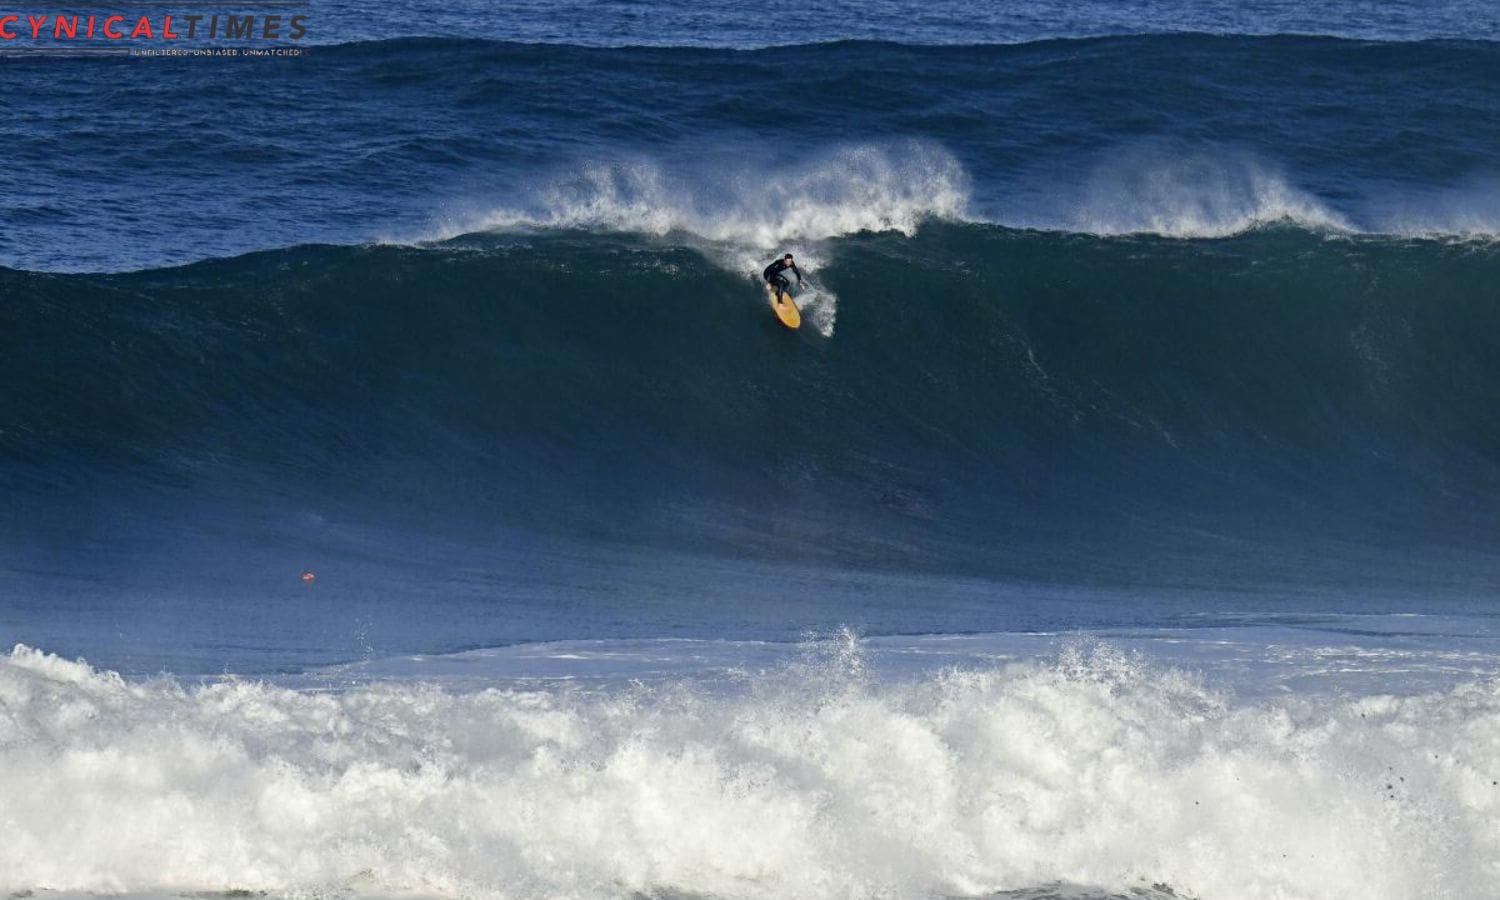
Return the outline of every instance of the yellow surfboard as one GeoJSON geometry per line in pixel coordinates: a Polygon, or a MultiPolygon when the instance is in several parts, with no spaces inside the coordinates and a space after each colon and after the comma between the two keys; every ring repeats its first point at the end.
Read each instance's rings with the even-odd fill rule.
{"type": "Polygon", "coordinates": [[[783,292],[778,303],[774,287],[767,285],[768,294],[771,305],[782,324],[791,329],[796,329],[800,327],[801,319],[800,313],[789,292],[783,292]]]}

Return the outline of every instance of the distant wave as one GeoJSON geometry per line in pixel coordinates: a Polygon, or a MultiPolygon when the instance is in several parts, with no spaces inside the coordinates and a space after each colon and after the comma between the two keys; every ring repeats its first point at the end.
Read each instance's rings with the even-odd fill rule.
{"type": "Polygon", "coordinates": [[[792,667],[744,677],[741,689],[716,692],[673,681],[607,690],[501,689],[461,692],[410,682],[311,694],[236,679],[200,686],[163,678],[139,683],[21,646],[0,660],[0,826],[0,891],[253,891],[456,897],[818,897],[1054,895],[1034,888],[1057,882],[1096,886],[1073,897],[1146,896],[1400,900],[1491,895],[1500,887],[1494,782],[1500,707],[1493,685],[1471,684],[1434,695],[1234,703],[1189,675],[1147,666],[1107,647],[1080,647],[1051,662],[952,671],[888,685],[865,678],[857,641],[832,642],[792,667]]]}

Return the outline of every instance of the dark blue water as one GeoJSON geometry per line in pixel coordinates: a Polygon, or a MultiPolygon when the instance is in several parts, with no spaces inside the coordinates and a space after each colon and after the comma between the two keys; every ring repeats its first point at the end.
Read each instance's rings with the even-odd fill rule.
{"type": "Polygon", "coordinates": [[[1318,235],[1287,225],[1220,240],[1075,236],[929,221],[913,236],[864,234],[823,241],[803,336],[774,324],[750,280],[713,260],[698,238],[572,233],[475,236],[431,247],[308,247],[123,275],[3,274],[6,396],[4,550],[8,626],[29,641],[148,665],[290,667],[371,652],[440,651],[526,640],[661,634],[795,639],[806,629],[856,623],[874,633],[1043,629],[1174,622],[1202,613],[1475,611],[1500,572],[1494,546],[1500,427],[1494,409],[1497,252],[1493,245],[1318,235]]]}
{"type": "Polygon", "coordinates": [[[741,9],[654,4],[399,7],[377,17],[322,4],[310,54],[284,59],[6,59],[0,213],[0,636],[134,670],[278,671],[358,656],[574,637],[689,635],[784,639],[850,622],[877,633],[1014,630],[1175,623],[1209,612],[1486,611],[1495,582],[1500,446],[1494,286],[1500,278],[1500,54],[1492,5],[1099,4],[1009,10],[959,4],[741,9]],[[805,333],[793,337],[771,323],[750,276],[787,249],[813,274],[805,333]]]}
{"type": "Polygon", "coordinates": [[[320,2],[313,13],[316,41],[343,42],[415,35],[437,35],[590,46],[692,46],[752,48],[860,39],[929,44],[1021,43],[1045,39],[1110,35],[1194,32],[1226,34],[1314,34],[1383,41],[1443,38],[1494,40],[1500,33],[1500,12],[1483,0],[1451,0],[1437,4],[1408,0],[1349,0],[1320,4],[1275,0],[1202,4],[1188,0],[1089,0],[1016,4],[945,0],[915,4],[893,0],[803,0],[771,0],[752,9],[724,0],[688,4],[621,0],[525,0],[507,4],[501,15],[485,2],[410,2],[376,13],[357,3],[320,2]]]}

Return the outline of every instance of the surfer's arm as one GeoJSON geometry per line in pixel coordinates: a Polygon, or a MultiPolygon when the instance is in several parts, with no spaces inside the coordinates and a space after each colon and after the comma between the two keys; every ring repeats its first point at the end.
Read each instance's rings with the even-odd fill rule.
{"type": "Polygon", "coordinates": [[[802,274],[795,264],[790,266],[791,270],[795,273],[798,281],[799,287],[803,282],[803,276],[802,274]]]}

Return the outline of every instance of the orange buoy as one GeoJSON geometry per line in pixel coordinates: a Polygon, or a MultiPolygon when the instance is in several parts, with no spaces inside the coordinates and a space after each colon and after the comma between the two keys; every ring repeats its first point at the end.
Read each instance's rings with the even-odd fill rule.
{"type": "Polygon", "coordinates": [[[311,571],[304,571],[300,577],[302,582],[307,583],[314,582],[316,575],[311,571]]]}

